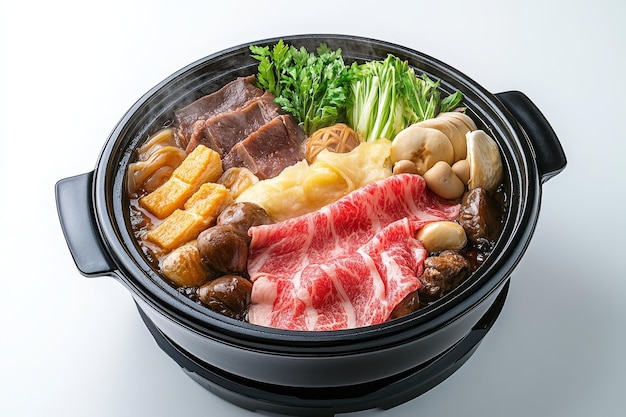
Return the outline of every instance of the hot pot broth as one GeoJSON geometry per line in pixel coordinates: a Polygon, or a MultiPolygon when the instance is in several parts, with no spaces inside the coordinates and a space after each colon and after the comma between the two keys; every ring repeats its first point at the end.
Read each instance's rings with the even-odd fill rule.
{"type": "Polygon", "coordinates": [[[328,330],[374,324],[406,315],[443,297],[468,278],[484,262],[500,232],[506,202],[497,146],[463,111],[462,102],[449,111],[438,111],[398,129],[391,140],[383,136],[368,140],[360,128],[364,117],[339,113],[338,118],[307,124],[278,104],[277,96],[262,86],[261,72],[242,77],[176,111],[173,124],[148,137],[135,153],[127,174],[132,229],[138,242],[160,273],[185,296],[227,316],[261,325],[302,330],[328,330]],[[311,237],[330,233],[331,248],[312,245],[311,237]],[[362,236],[375,222],[390,216],[363,240],[353,240],[352,236],[362,236]],[[355,222],[348,208],[361,207],[356,212],[369,220],[355,222]],[[308,300],[295,295],[304,288],[308,289],[308,300]],[[407,199],[420,202],[406,212],[407,199]],[[302,284],[313,263],[317,271],[302,284]],[[332,232],[320,225],[331,218],[332,232]],[[337,238],[336,229],[343,229],[342,239],[337,238]],[[367,262],[353,260],[355,253],[367,262]],[[370,208],[385,206],[382,212],[370,208]],[[317,259],[309,253],[319,250],[317,259]]]}

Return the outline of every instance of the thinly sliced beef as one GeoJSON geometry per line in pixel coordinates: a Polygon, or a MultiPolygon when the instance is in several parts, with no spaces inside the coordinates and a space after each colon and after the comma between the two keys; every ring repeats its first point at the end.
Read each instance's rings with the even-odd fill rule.
{"type": "Polygon", "coordinates": [[[216,115],[205,120],[199,120],[194,125],[186,150],[189,154],[198,144],[202,144],[214,150],[223,156],[229,152],[235,144],[243,140],[262,126],[276,117],[280,114],[280,107],[274,103],[275,96],[271,92],[266,92],[262,96],[254,98],[246,102],[243,106],[232,111],[227,111],[216,115]]]}
{"type": "Polygon", "coordinates": [[[459,205],[443,201],[427,190],[423,177],[403,173],[368,185],[329,205],[318,211],[279,223],[251,228],[249,232],[251,239],[248,270],[254,283],[248,320],[252,323],[272,327],[296,330],[332,330],[371,325],[385,321],[393,309],[405,296],[421,287],[418,277],[422,274],[426,251],[414,237],[417,230],[429,221],[454,219],[458,215],[459,205]]]}
{"type": "Polygon", "coordinates": [[[305,158],[302,144],[305,138],[305,134],[291,115],[281,115],[262,126],[242,141],[233,146],[231,150],[222,160],[224,171],[232,167],[246,167],[260,179],[272,178],[280,173],[283,169],[305,158]]]}
{"type": "Polygon", "coordinates": [[[246,102],[255,97],[260,97],[264,91],[256,86],[256,76],[249,76],[247,77],[240,77],[233,81],[227,84],[219,90],[203,97],[180,109],[175,112],[175,121],[179,128],[179,134],[183,143],[187,144],[193,131],[193,124],[199,120],[205,120],[213,116],[226,111],[230,111],[243,106],[246,102]]]}

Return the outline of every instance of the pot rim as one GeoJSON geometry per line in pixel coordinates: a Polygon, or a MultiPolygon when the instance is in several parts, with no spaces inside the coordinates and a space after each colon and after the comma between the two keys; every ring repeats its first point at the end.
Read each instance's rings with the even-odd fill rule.
{"type": "Polygon", "coordinates": [[[319,355],[321,348],[343,346],[347,348],[358,344],[360,349],[383,344],[392,344],[433,331],[469,311],[498,289],[508,277],[523,255],[536,225],[540,202],[541,188],[533,151],[526,135],[509,112],[495,96],[461,72],[434,58],[412,49],[384,41],[357,36],[325,34],[307,34],[285,36],[244,43],[209,55],[189,64],[175,72],[148,91],[125,113],[111,133],[97,161],[93,182],[93,206],[99,231],[111,258],[119,268],[113,274],[137,297],[171,320],[195,332],[234,344],[245,343],[256,348],[267,349],[271,346],[275,349],[312,348],[319,355]],[[368,47],[381,49],[407,60],[420,73],[436,70],[445,76],[434,77],[441,80],[442,89],[458,88],[463,92],[468,110],[479,116],[480,121],[491,133],[498,143],[505,161],[505,180],[509,196],[509,206],[503,230],[491,254],[472,276],[449,294],[431,305],[398,319],[371,326],[345,330],[308,332],[268,328],[228,318],[195,303],[179,293],[158,274],[143,255],[130,231],[123,189],[126,165],[134,149],[149,126],[141,126],[135,140],[125,137],[135,126],[137,113],[165,94],[173,85],[179,87],[195,71],[238,54],[252,45],[272,44],[281,39],[288,43],[313,40],[317,43],[331,41],[340,44],[347,41],[361,43],[368,47]]]}

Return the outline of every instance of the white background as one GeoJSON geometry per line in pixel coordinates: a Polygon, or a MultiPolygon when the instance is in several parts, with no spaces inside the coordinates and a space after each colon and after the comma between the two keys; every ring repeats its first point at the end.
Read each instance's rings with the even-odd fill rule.
{"type": "Polygon", "coordinates": [[[568,158],[567,170],[545,183],[539,225],[527,252],[512,277],[510,293],[501,316],[472,358],[444,383],[420,397],[388,411],[372,410],[354,414],[361,416],[623,416],[626,383],[625,160],[626,3],[622,1],[455,1],[438,2],[316,1],[306,4],[290,1],[104,1],[2,1],[0,11],[0,261],[0,416],[237,416],[254,415],[214,396],[189,379],[171,359],[161,352],[139,318],[129,293],[111,278],[84,279],[75,268],[59,227],[54,198],[55,181],[92,170],[106,138],[126,110],[148,89],[178,69],[206,55],[249,41],[297,33],[336,33],[366,36],[409,46],[456,67],[493,93],[514,89],[528,94],[556,130],[568,158]]]}

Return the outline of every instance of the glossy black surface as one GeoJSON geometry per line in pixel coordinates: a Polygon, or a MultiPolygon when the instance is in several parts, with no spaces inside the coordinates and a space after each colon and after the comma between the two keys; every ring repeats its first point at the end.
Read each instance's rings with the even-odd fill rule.
{"type": "Polygon", "coordinates": [[[176,361],[190,377],[207,389],[225,399],[251,411],[267,411],[290,415],[320,417],[373,408],[389,409],[420,395],[442,382],[464,364],[475,351],[498,317],[505,302],[508,289],[508,282],[487,312],[465,337],[449,349],[426,362],[397,375],[368,383],[337,387],[305,388],[272,385],[251,380],[226,373],[199,360],[182,349],[164,335],[160,331],[139,308],[139,313],[160,348],[176,361]]]}

